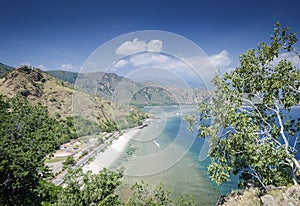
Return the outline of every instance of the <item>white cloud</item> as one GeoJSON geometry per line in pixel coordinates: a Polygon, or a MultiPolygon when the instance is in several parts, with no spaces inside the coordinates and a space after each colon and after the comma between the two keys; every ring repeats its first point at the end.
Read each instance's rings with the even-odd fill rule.
{"type": "Polygon", "coordinates": [[[113,66],[112,71],[117,71],[119,67],[118,66],[128,65],[126,72],[130,71],[130,75],[135,75],[135,78],[141,78],[145,76],[151,76],[151,77],[169,80],[173,76],[179,77],[184,79],[184,80],[200,84],[203,84],[200,82],[205,82],[205,84],[209,85],[211,80],[217,71],[217,69],[227,69],[233,67],[230,65],[232,61],[227,51],[223,50],[220,53],[209,56],[204,55],[185,57],[181,59],[161,53],[145,52],[141,53],[133,54],[118,62],[113,66]],[[161,69],[166,72],[164,74],[157,69],[161,69]],[[147,71],[147,75],[144,72],[147,71]]]}
{"type": "Polygon", "coordinates": [[[219,68],[224,68],[228,67],[231,63],[232,61],[230,57],[229,58],[229,54],[228,51],[224,50],[223,49],[220,53],[210,56],[209,57],[210,62],[216,67],[219,68]]]}
{"type": "Polygon", "coordinates": [[[130,57],[130,63],[131,63],[135,66],[149,66],[154,65],[159,66],[163,66],[167,63],[170,63],[171,59],[168,57],[164,55],[153,53],[144,53],[140,54],[134,55],[130,57]]]}
{"type": "Polygon", "coordinates": [[[194,56],[181,59],[177,59],[172,57],[161,54],[153,53],[143,53],[132,55],[130,56],[129,61],[133,66],[138,67],[153,66],[162,68],[167,70],[171,70],[175,72],[184,73],[190,76],[195,75],[194,68],[199,72],[203,73],[204,71],[208,73],[212,72],[213,74],[217,71],[215,70],[220,68],[224,69],[228,68],[232,61],[227,51],[224,50],[219,53],[208,57],[206,56],[194,56]]]}
{"type": "Polygon", "coordinates": [[[162,41],[161,41],[157,39],[153,40],[151,40],[147,45],[148,48],[146,49],[149,51],[161,51],[161,50],[163,46],[163,45],[162,41]]]}
{"type": "Polygon", "coordinates": [[[128,64],[128,61],[123,59],[120,60],[114,64],[114,67],[117,68],[121,68],[128,64]]]}
{"type": "Polygon", "coordinates": [[[66,70],[73,70],[76,68],[71,64],[62,64],[60,67],[61,69],[66,70]]]}
{"type": "Polygon", "coordinates": [[[284,60],[284,59],[292,63],[293,65],[298,67],[299,65],[300,67],[300,60],[298,56],[294,53],[288,52],[284,52],[286,53],[282,53],[277,57],[279,58],[275,58],[273,61],[273,64],[276,65],[278,64],[280,60],[284,60]]]}
{"type": "Polygon", "coordinates": [[[116,50],[116,54],[121,55],[127,55],[132,54],[137,52],[148,51],[155,51],[160,52],[163,46],[163,44],[161,40],[155,39],[148,42],[141,40],[139,40],[136,38],[131,41],[127,41],[121,44],[116,50]]]}
{"type": "Polygon", "coordinates": [[[47,70],[47,67],[42,64],[41,64],[36,67],[42,70],[47,70]]]}
{"type": "Polygon", "coordinates": [[[21,65],[19,66],[29,66],[30,68],[31,64],[30,62],[24,62],[19,64],[21,65]]]}

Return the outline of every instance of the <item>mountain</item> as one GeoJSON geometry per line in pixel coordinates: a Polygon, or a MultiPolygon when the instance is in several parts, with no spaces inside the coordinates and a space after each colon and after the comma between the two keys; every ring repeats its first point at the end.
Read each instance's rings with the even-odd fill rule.
{"type": "Polygon", "coordinates": [[[196,104],[207,97],[210,94],[205,90],[186,88],[179,88],[175,86],[165,86],[155,83],[138,83],[126,78],[113,73],[105,73],[101,72],[91,73],[76,73],[56,70],[58,71],[48,71],[46,72],[57,78],[70,83],[74,85],[77,89],[81,89],[95,95],[98,95],[114,101],[123,102],[138,106],[151,105],[165,105],[188,104],[196,104]]]}
{"type": "Polygon", "coordinates": [[[10,72],[14,70],[15,68],[4,64],[0,63],[0,77],[4,76],[5,74],[10,72]]]}
{"type": "Polygon", "coordinates": [[[57,71],[46,71],[51,75],[57,78],[75,85],[74,86],[78,89],[81,89],[89,93],[110,99],[114,101],[125,103],[129,103],[133,105],[172,105],[176,104],[176,100],[165,90],[162,88],[147,86],[133,81],[127,78],[119,76],[114,73],[105,73],[101,72],[91,73],[77,73],[55,70],[57,71]]]}
{"type": "Polygon", "coordinates": [[[76,87],[93,94],[105,97],[114,101],[135,105],[141,106],[142,105],[176,105],[176,99],[168,92],[162,88],[147,86],[133,81],[127,78],[119,76],[113,73],[106,73],[98,72],[96,73],[87,73],[79,74],[75,84],[75,88],[76,87]]]}
{"type": "Polygon", "coordinates": [[[3,94],[12,97],[19,95],[26,97],[30,103],[46,105],[51,116],[60,116],[63,118],[71,116],[78,116],[96,122],[115,122],[119,129],[136,125],[143,118],[145,114],[136,108],[128,105],[119,104],[98,96],[87,94],[86,92],[74,89],[72,85],[63,81],[59,80],[44,72],[38,69],[33,69],[26,66],[23,66],[7,74],[4,77],[0,79],[0,94],[3,94]]]}
{"type": "Polygon", "coordinates": [[[56,78],[72,84],[76,81],[78,74],[78,73],[66,71],[60,70],[51,70],[47,71],[44,71],[47,73],[56,78]]]}
{"type": "Polygon", "coordinates": [[[144,85],[146,85],[149,87],[160,88],[164,88],[164,90],[168,92],[175,100],[176,98],[176,103],[182,105],[190,105],[197,104],[202,101],[207,99],[210,95],[211,97],[211,91],[197,88],[188,88],[176,87],[176,85],[172,86],[168,85],[166,86],[162,86],[156,83],[152,82],[144,82],[144,85]]]}

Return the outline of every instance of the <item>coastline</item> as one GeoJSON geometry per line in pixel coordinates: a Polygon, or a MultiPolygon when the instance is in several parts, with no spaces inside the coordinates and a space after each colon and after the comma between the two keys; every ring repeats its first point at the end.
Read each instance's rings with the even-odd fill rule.
{"type": "Polygon", "coordinates": [[[132,139],[141,129],[135,127],[127,130],[125,130],[125,133],[121,135],[116,139],[112,141],[112,144],[107,146],[107,147],[104,152],[99,152],[95,157],[95,159],[88,164],[87,164],[82,167],[84,174],[88,171],[90,171],[94,174],[96,174],[100,172],[103,168],[109,168],[120,156],[125,149],[131,138],[132,139]]]}

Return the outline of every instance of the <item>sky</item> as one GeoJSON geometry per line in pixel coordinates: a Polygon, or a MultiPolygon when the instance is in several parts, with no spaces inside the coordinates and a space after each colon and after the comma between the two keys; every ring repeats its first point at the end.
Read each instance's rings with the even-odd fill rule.
{"type": "MultiPolygon", "coordinates": [[[[90,0],[81,1],[77,0],[24,0],[20,1],[12,0],[0,0],[1,11],[0,16],[0,62],[15,67],[26,64],[46,70],[53,70],[60,69],[70,71],[79,71],[94,51],[102,45],[122,35],[132,32],[147,30],[155,30],[169,32],[181,36],[198,45],[217,66],[222,65],[229,67],[237,67],[239,55],[251,48],[255,48],[260,41],[268,41],[275,22],[279,21],[284,25],[290,26],[295,31],[300,33],[300,1],[289,0],[281,1],[276,0],[244,1],[229,0],[225,1],[216,1],[186,0],[182,1],[144,0],[100,0],[96,1],[90,0]]],[[[150,47],[152,40],[160,41],[160,37],[145,40],[141,36],[136,42],[150,47]]],[[[134,37],[127,39],[123,41],[133,45],[134,37]]]]}

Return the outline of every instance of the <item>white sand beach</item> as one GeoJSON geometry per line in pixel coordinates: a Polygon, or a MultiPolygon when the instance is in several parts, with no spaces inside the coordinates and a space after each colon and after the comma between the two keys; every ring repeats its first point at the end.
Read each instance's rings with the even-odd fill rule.
{"type": "Polygon", "coordinates": [[[127,145],[131,138],[133,138],[141,129],[136,128],[132,128],[127,131],[117,139],[113,140],[112,144],[108,146],[104,152],[100,152],[96,155],[94,160],[88,164],[84,165],[82,169],[83,169],[83,172],[92,171],[93,174],[96,174],[104,168],[108,168],[119,158],[122,153],[126,148],[127,145]]]}

